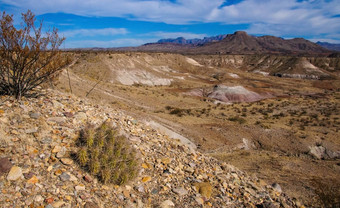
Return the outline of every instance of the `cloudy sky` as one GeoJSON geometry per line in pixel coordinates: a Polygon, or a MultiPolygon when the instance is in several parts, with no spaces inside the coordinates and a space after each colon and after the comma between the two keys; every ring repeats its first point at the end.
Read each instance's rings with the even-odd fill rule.
{"type": "Polygon", "coordinates": [[[229,34],[241,29],[255,36],[266,35],[280,36],[284,38],[303,37],[312,41],[325,41],[335,43],[340,43],[340,0],[80,0],[0,0],[0,10],[14,15],[16,22],[20,22],[20,14],[30,9],[36,14],[38,19],[43,19],[45,28],[58,28],[60,33],[67,38],[64,47],[68,48],[85,47],[108,47],[137,46],[149,42],[154,42],[159,39],[180,37],[191,38],[200,38],[222,34],[229,34]]]}

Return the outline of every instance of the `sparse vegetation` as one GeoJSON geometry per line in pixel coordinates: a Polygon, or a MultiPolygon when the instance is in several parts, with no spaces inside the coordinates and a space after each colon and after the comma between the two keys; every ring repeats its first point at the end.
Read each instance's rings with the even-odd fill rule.
{"type": "Polygon", "coordinates": [[[118,135],[116,130],[107,123],[109,122],[105,122],[97,128],[91,125],[87,125],[85,129],[82,131],[78,140],[78,144],[80,149],[77,154],[77,160],[81,166],[91,173],[92,175],[97,176],[100,181],[105,184],[110,183],[120,185],[125,183],[136,176],[137,172],[137,160],[135,156],[135,152],[128,142],[126,137],[118,135]]]}

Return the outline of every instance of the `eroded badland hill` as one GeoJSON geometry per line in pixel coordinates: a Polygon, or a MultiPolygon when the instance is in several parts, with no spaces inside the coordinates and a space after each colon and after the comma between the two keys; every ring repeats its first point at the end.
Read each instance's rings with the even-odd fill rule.
{"type": "Polygon", "coordinates": [[[196,55],[186,56],[177,54],[132,52],[119,53],[109,52],[89,53],[81,52],[75,54],[77,60],[62,74],[58,88],[63,91],[70,92],[80,97],[86,97],[98,103],[104,103],[116,109],[120,109],[171,137],[180,139],[199,152],[235,166],[265,181],[269,184],[278,183],[289,197],[298,199],[303,204],[314,207],[339,206],[340,191],[340,168],[339,164],[340,152],[340,131],[339,111],[340,103],[339,58],[323,57],[299,57],[264,55],[196,55]]]}

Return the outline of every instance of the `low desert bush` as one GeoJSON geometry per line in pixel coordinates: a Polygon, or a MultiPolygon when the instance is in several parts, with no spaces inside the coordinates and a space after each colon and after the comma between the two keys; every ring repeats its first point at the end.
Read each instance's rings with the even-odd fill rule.
{"type": "Polygon", "coordinates": [[[246,121],[245,119],[238,116],[234,116],[236,117],[232,117],[228,118],[229,121],[238,122],[239,124],[243,124],[247,122],[246,121]]]}
{"type": "Polygon", "coordinates": [[[185,115],[195,115],[193,114],[191,109],[183,109],[175,107],[167,106],[164,108],[169,111],[169,114],[174,115],[178,115],[176,116],[181,117],[185,115]]]}
{"type": "Polygon", "coordinates": [[[184,110],[179,108],[175,108],[171,110],[170,113],[171,114],[175,115],[180,116],[180,117],[184,115],[184,110]]]}
{"type": "Polygon", "coordinates": [[[78,141],[79,150],[77,153],[77,161],[85,170],[89,171],[92,175],[97,177],[103,184],[111,183],[121,185],[134,178],[137,174],[138,168],[138,164],[135,151],[124,136],[119,136],[116,130],[105,121],[103,124],[96,128],[92,125],[87,125],[81,132],[78,141]]]}

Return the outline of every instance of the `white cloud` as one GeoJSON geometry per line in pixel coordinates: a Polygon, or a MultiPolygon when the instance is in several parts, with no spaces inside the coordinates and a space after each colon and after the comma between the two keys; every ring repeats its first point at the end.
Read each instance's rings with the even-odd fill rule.
{"type": "Polygon", "coordinates": [[[308,39],[313,42],[318,42],[318,41],[322,42],[326,42],[336,44],[340,44],[340,40],[328,39],[318,38],[314,39],[315,38],[311,39],[308,39]]]}
{"type": "Polygon", "coordinates": [[[123,28],[105,28],[101,29],[85,29],[71,30],[60,32],[60,34],[67,38],[73,37],[76,36],[88,37],[101,36],[110,36],[119,35],[123,35],[128,33],[127,29],[123,28]]]}
{"type": "Polygon", "coordinates": [[[160,31],[158,32],[154,32],[146,34],[147,35],[151,35],[160,38],[174,38],[183,37],[187,39],[193,39],[197,38],[201,39],[209,35],[205,34],[197,34],[193,33],[177,32],[164,32],[160,31]]]}
{"type": "Polygon", "coordinates": [[[315,42],[319,41],[322,42],[326,42],[340,44],[340,34],[328,34],[330,35],[325,35],[321,37],[314,37],[309,39],[310,41],[315,42]]]}
{"type": "Polygon", "coordinates": [[[140,39],[126,38],[122,38],[120,39],[111,40],[107,41],[91,40],[67,41],[66,39],[65,46],[67,48],[81,48],[100,47],[106,48],[113,47],[119,47],[138,46],[144,44],[148,42],[154,42],[157,40],[153,39],[140,39]]]}
{"type": "Polygon", "coordinates": [[[38,14],[62,12],[80,15],[91,16],[114,16],[118,17],[133,16],[139,20],[143,20],[159,22],[176,23],[185,23],[191,21],[204,21],[207,11],[217,7],[223,3],[223,0],[178,0],[176,4],[168,1],[147,0],[143,1],[137,0],[102,0],[98,1],[88,0],[84,0],[80,2],[77,0],[60,0],[56,1],[46,0],[1,0],[1,2],[21,8],[25,10],[30,7],[34,13],[38,14]]]}
{"type": "Polygon", "coordinates": [[[227,19],[227,23],[232,24],[241,24],[239,23],[251,24],[247,32],[254,34],[268,34],[280,36],[295,35],[317,35],[329,33],[340,33],[340,18],[331,18],[335,15],[340,14],[340,4],[336,1],[327,2],[323,1],[307,2],[308,1],[301,2],[297,2],[294,0],[279,1],[275,0],[258,1],[254,0],[247,0],[238,4],[222,8],[216,12],[214,19],[218,21],[222,21],[222,19],[227,19]]]}
{"type": "Polygon", "coordinates": [[[303,1],[299,2],[295,0],[244,0],[237,4],[227,6],[220,8],[225,0],[178,0],[174,3],[169,1],[155,0],[102,0],[98,1],[90,0],[60,0],[56,1],[48,0],[0,0],[0,2],[15,6],[19,8],[23,11],[30,7],[37,14],[61,12],[87,16],[98,16],[105,17],[109,16],[122,17],[128,17],[131,19],[158,22],[163,22],[173,24],[189,24],[192,22],[218,22],[226,24],[250,24],[248,32],[256,34],[267,34],[283,36],[286,35],[318,35],[323,34],[340,33],[340,17],[334,18],[333,16],[340,14],[340,5],[339,0],[327,0],[303,1]]]}

